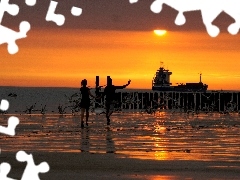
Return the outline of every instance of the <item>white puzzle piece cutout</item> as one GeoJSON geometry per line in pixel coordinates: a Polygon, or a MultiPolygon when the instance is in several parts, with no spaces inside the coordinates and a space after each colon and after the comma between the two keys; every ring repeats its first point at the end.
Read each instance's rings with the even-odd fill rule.
{"type": "Polygon", "coordinates": [[[25,0],[25,3],[29,6],[34,6],[36,4],[36,0],[25,0]]]}
{"type": "Polygon", "coordinates": [[[130,0],[128,1],[132,4],[138,2],[138,0],[130,0]]]}
{"type": "Polygon", "coordinates": [[[27,162],[27,164],[23,174],[21,180],[40,180],[39,177],[38,173],[44,173],[48,172],[50,168],[47,162],[43,162],[38,165],[35,165],[32,154],[28,154],[24,151],[19,151],[16,155],[16,159],[20,162],[27,162]]]}
{"type": "Polygon", "coordinates": [[[4,162],[0,164],[0,180],[16,180],[8,177],[7,176],[9,172],[10,172],[11,168],[10,164],[4,162]]]}
{"type": "Polygon", "coordinates": [[[3,99],[1,100],[0,109],[2,111],[7,111],[9,107],[9,102],[7,100],[3,99]]]}
{"type": "Polygon", "coordinates": [[[0,23],[2,22],[2,18],[3,18],[5,12],[9,13],[10,15],[15,16],[19,13],[19,7],[15,4],[9,4],[9,0],[1,0],[0,5],[0,23]]]}
{"type": "MultiPolygon", "coordinates": [[[[19,12],[19,6],[15,4],[9,4],[9,0],[1,0],[0,5],[0,45],[3,44],[7,43],[8,45],[8,51],[10,54],[14,54],[18,52],[18,47],[16,43],[16,40],[20,39],[25,38],[27,37],[27,33],[30,29],[30,25],[28,22],[24,21],[21,22],[19,26],[19,32],[14,31],[2,25],[1,24],[5,12],[6,12],[13,16],[16,16],[19,12]]],[[[36,0],[26,0],[25,3],[30,6],[32,6],[36,4],[36,0]]]]}
{"type": "Polygon", "coordinates": [[[13,116],[9,118],[8,121],[8,126],[6,127],[0,125],[0,133],[2,133],[8,135],[13,136],[15,135],[15,131],[16,127],[19,123],[19,119],[17,117],[13,117],[13,116]]]}
{"type": "Polygon", "coordinates": [[[65,21],[65,17],[61,14],[55,14],[55,11],[58,4],[59,3],[55,1],[51,1],[49,7],[46,17],[46,21],[51,21],[55,22],[58,26],[62,26],[63,25],[65,21]]]}
{"type": "MultiPolygon", "coordinates": [[[[152,3],[150,8],[152,12],[156,13],[160,13],[162,9],[163,4],[167,5],[178,11],[178,14],[175,20],[175,24],[180,26],[181,25],[185,24],[186,20],[185,15],[184,17],[184,12],[197,11],[201,11],[202,19],[207,31],[210,36],[215,37],[220,33],[220,29],[216,26],[212,24],[215,19],[223,12],[227,14],[235,20],[235,23],[231,24],[228,28],[228,32],[233,35],[235,35],[239,32],[240,26],[240,12],[239,14],[240,1],[238,0],[156,0],[152,3]]],[[[137,0],[129,0],[130,4],[131,3],[139,2],[137,0]]]]}
{"type": "Polygon", "coordinates": [[[82,9],[77,7],[73,6],[71,10],[71,14],[74,16],[80,16],[82,13],[82,9]]]}
{"type": "MultiPolygon", "coordinates": [[[[16,127],[19,123],[19,119],[17,117],[11,116],[8,120],[8,126],[6,127],[4,127],[0,125],[0,133],[2,133],[8,135],[13,136],[15,135],[15,131],[16,127]]],[[[9,106],[9,102],[8,101],[3,99],[2,101],[1,99],[0,109],[1,111],[5,111],[8,110],[9,106]]]]}
{"type": "Polygon", "coordinates": [[[21,31],[17,32],[12,30],[4,26],[0,25],[0,44],[8,43],[8,51],[10,54],[14,54],[18,52],[19,49],[16,43],[16,40],[20,39],[25,38],[27,37],[27,33],[30,29],[30,24],[28,22],[24,21],[20,23],[19,30],[21,31]]]}

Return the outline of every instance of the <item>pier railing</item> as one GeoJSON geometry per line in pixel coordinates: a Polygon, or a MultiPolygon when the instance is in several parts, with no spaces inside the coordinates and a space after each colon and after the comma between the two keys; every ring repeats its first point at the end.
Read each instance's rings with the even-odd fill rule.
{"type": "MultiPolygon", "coordinates": [[[[163,92],[147,90],[145,91],[132,91],[127,89],[116,92],[115,97],[115,111],[134,111],[152,113],[164,110],[168,110],[172,112],[197,113],[205,112],[206,113],[212,112],[229,113],[240,113],[240,92],[222,91],[193,92],[163,92]]],[[[10,103],[17,106],[12,106],[11,111],[7,112],[0,112],[1,114],[10,113],[21,113],[32,114],[39,113],[43,114],[48,113],[57,113],[61,114],[70,113],[76,113],[80,112],[81,93],[73,91],[71,91],[75,93],[61,96],[56,96],[58,101],[59,102],[55,102],[57,99],[47,95],[42,98],[40,103],[38,95],[32,97],[31,99],[33,104],[24,105],[20,102],[26,102],[27,97],[22,96],[16,97],[18,98],[12,97],[14,98],[9,97],[10,103]],[[52,99],[47,102],[43,99],[52,99]]],[[[105,107],[105,98],[103,95],[101,99],[92,99],[90,109],[93,113],[98,108],[99,113],[101,107],[103,111],[105,107]]],[[[102,92],[99,92],[100,95],[102,92]]]]}
{"type": "MultiPolygon", "coordinates": [[[[231,92],[219,91],[205,92],[207,93],[201,92],[162,92],[153,91],[149,92],[117,92],[115,96],[116,96],[116,102],[115,109],[130,109],[134,110],[153,109],[151,110],[162,109],[177,110],[185,112],[193,111],[196,112],[200,111],[203,112],[239,112],[240,108],[239,109],[240,99],[240,92],[231,92]]],[[[104,99],[99,100],[99,104],[104,104],[104,99]]],[[[98,104],[95,105],[98,107],[98,104]]]]}

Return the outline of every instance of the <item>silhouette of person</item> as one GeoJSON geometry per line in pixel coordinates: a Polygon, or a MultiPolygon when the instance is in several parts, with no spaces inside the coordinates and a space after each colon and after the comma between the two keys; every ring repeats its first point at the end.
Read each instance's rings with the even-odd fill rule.
{"type": "Polygon", "coordinates": [[[89,96],[94,97],[92,98],[96,98],[95,96],[91,94],[90,90],[87,86],[87,80],[85,79],[84,78],[81,82],[81,87],[80,89],[82,97],[81,100],[80,104],[81,112],[81,128],[84,128],[84,114],[86,110],[86,126],[88,126],[89,110],[90,104],[90,100],[89,96]]]}
{"type": "Polygon", "coordinates": [[[105,101],[106,115],[107,121],[107,125],[110,125],[110,117],[113,112],[115,103],[115,93],[116,89],[121,89],[125,88],[130,84],[131,80],[129,80],[127,84],[122,86],[116,86],[112,84],[112,79],[109,77],[107,80],[107,85],[104,90],[103,95],[104,96],[106,96],[105,101]]]}

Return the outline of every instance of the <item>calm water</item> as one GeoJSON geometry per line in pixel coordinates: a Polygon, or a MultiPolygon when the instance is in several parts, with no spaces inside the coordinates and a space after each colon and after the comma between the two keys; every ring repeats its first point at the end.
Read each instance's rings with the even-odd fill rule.
{"type": "MultiPolygon", "coordinates": [[[[67,112],[65,113],[71,113],[71,108],[67,107],[72,105],[71,100],[76,100],[79,96],[79,88],[35,88],[13,87],[0,87],[0,98],[3,99],[7,99],[10,103],[10,107],[8,111],[8,113],[14,113],[25,114],[25,112],[24,111],[34,105],[35,107],[33,112],[31,113],[36,114],[40,114],[40,110],[46,106],[46,113],[51,114],[58,114],[58,106],[66,107],[65,111],[67,112]]],[[[150,90],[139,90],[124,89],[125,92],[137,91],[140,92],[149,92],[150,90]]],[[[93,94],[95,93],[95,89],[90,89],[93,94]]],[[[118,92],[120,91],[122,90],[118,90],[118,92]]]]}
{"type": "MultiPolygon", "coordinates": [[[[58,115],[54,114],[46,115],[18,115],[20,122],[16,129],[17,133],[13,138],[6,135],[0,135],[1,150],[14,152],[20,149],[28,152],[41,151],[92,153],[115,153],[122,157],[131,157],[144,159],[165,160],[202,160],[207,161],[211,160],[234,161],[240,162],[240,116],[237,114],[224,115],[216,114],[211,114],[189,115],[177,113],[161,112],[155,115],[151,115],[144,113],[124,112],[126,113],[114,113],[111,119],[111,124],[110,128],[105,127],[106,121],[104,115],[91,114],[88,128],[81,129],[79,126],[79,115],[58,115]]],[[[9,115],[0,115],[0,125],[6,125],[9,115]]]]}

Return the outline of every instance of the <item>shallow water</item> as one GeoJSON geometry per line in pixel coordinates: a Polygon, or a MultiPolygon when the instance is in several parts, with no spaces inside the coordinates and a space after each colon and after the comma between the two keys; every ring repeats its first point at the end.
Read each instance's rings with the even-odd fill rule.
{"type": "MultiPolygon", "coordinates": [[[[15,115],[19,118],[20,122],[16,129],[16,135],[12,137],[6,135],[0,134],[0,144],[1,151],[16,152],[20,150],[24,150],[28,152],[42,151],[49,152],[68,152],[91,153],[114,153],[122,157],[131,157],[143,159],[164,160],[193,160],[210,161],[215,160],[240,162],[240,116],[236,114],[222,115],[224,114],[209,114],[191,115],[176,113],[163,112],[153,115],[144,113],[128,112],[121,113],[114,113],[111,118],[111,126],[107,128],[105,116],[101,115],[90,114],[89,126],[82,129],[79,126],[80,119],[79,115],[59,115],[55,114],[43,115],[15,115]]],[[[7,125],[7,120],[10,115],[0,115],[0,123],[3,127],[7,125]]]]}

